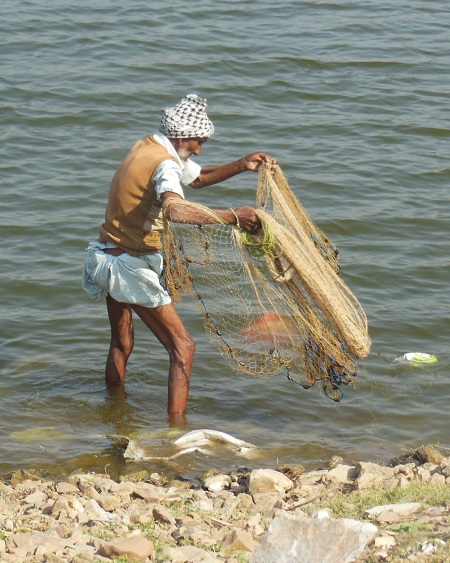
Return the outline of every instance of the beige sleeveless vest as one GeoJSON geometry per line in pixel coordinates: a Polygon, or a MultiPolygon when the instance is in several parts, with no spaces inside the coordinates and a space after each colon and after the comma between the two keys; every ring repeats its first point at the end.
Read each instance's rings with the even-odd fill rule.
{"type": "Polygon", "coordinates": [[[150,136],[137,142],[125,158],[116,172],[111,183],[105,215],[105,222],[100,228],[99,242],[111,242],[128,253],[134,255],[140,255],[159,251],[162,247],[161,241],[162,223],[162,203],[158,201],[153,183],[153,177],[159,165],[166,159],[177,160],[161,145],[150,136]]]}

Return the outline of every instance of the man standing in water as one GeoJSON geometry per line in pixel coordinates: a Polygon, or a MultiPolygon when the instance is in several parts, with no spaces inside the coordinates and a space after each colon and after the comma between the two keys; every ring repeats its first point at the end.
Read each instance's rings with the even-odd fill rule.
{"type": "MultiPolygon", "coordinates": [[[[105,372],[106,385],[120,385],[124,383],[127,361],[134,347],[133,310],[168,351],[170,364],[168,382],[168,415],[175,416],[183,414],[186,409],[195,344],[177,312],[168,293],[161,285],[163,259],[161,254],[162,204],[169,198],[184,198],[184,189],[188,186],[197,189],[219,183],[248,170],[257,172],[262,162],[277,163],[264,152],[255,152],[228,164],[202,168],[189,159],[200,154],[203,145],[214,132],[214,126],[206,114],[207,101],[194,94],[189,94],[173,107],[164,110],[158,132],[137,142],[120,165],[111,183],[104,224],[100,228],[100,237],[89,244],[83,272],[83,287],[93,299],[105,296],[111,329],[111,337],[105,372]]],[[[239,208],[215,211],[229,224],[236,224],[252,233],[261,226],[253,207],[244,206],[239,208]]],[[[199,224],[193,216],[191,222],[199,224]]]]}

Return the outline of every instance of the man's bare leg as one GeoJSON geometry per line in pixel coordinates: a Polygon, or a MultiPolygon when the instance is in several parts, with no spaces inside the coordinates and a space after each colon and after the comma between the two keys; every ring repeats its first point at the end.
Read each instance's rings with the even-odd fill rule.
{"type": "Polygon", "coordinates": [[[109,352],[107,358],[105,372],[105,381],[107,385],[119,385],[124,383],[126,367],[127,361],[132,351],[134,344],[134,333],[132,317],[132,310],[130,305],[118,302],[108,295],[106,299],[109,319],[111,327],[111,338],[109,352]]]}
{"type": "Polygon", "coordinates": [[[186,409],[189,390],[190,375],[195,349],[195,344],[172,303],[156,308],[147,308],[137,305],[132,305],[133,309],[166,349],[169,355],[170,362],[168,384],[168,413],[171,417],[182,415],[186,409]]]}

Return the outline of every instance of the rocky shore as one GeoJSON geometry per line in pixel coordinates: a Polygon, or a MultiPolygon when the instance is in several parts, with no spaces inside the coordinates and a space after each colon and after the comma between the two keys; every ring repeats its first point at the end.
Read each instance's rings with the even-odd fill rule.
{"type": "Polygon", "coordinates": [[[245,470],[227,475],[211,471],[199,477],[199,484],[176,480],[169,482],[160,474],[126,475],[115,481],[105,474],[74,474],[61,481],[47,480],[32,472],[18,471],[0,484],[0,562],[37,562],[62,563],[109,562],[210,562],[215,561],[265,563],[299,562],[322,563],[411,561],[437,563],[450,561],[450,459],[432,446],[424,446],[386,466],[365,462],[350,465],[335,456],[327,467],[306,472],[301,465],[280,466],[272,469],[245,470]]]}

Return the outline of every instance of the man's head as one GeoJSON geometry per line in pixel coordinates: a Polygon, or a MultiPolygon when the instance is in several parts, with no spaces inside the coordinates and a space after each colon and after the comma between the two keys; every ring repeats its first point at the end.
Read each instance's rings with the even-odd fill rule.
{"type": "Polygon", "coordinates": [[[162,118],[160,124],[159,131],[170,139],[206,139],[212,135],[214,131],[214,127],[206,113],[207,101],[199,97],[195,94],[188,94],[177,104],[173,107],[164,109],[162,118]]]}

